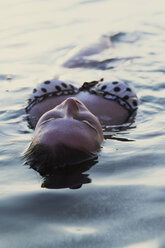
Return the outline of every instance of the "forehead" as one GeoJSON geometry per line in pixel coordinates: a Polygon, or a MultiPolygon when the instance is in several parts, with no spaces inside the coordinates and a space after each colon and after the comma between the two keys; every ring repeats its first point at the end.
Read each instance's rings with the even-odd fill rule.
{"type": "Polygon", "coordinates": [[[62,118],[55,120],[51,120],[47,122],[43,123],[36,129],[35,134],[35,139],[40,143],[46,144],[47,145],[51,147],[55,147],[57,145],[62,142],[66,145],[70,146],[74,148],[84,148],[84,149],[90,145],[91,144],[95,143],[94,139],[92,139],[93,135],[95,135],[94,131],[89,128],[83,123],[77,121],[73,119],[67,119],[62,118]]]}

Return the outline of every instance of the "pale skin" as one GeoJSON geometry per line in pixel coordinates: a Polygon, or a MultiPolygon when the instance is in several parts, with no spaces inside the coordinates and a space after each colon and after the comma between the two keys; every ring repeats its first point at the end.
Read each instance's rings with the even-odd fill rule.
{"type": "Polygon", "coordinates": [[[105,99],[101,96],[90,94],[90,93],[86,91],[82,91],[75,95],[63,96],[59,96],[51,97],[46,99],[42,102],[38,103],[30,110],[29,114],[32,125],[33,126],[35,127],[39,119],[43,114],[59,105],[60,104],[65,100],[69,98],[73,97],[82,102],[87,107],[90,112],[96,116],[102,124],[117,125],[123,124],[127,119],[128,119],[129,115],[128,111],[118,103],[112,100],[109,100],[105,99]]]}
{"type": "Polygon", "coordinates": [[[90,151],[93,152],[98,150],[103,140],[103,136],[102,129],[101,125],[97,117],[92,114],[86,107],[83,103],[75,98],[68,98],[59,105],[42,115],[37,124],[35,129],[33,141],[34,144],[43,144],[48,146],[55,154],[55,149],[57,144],[62,141],[65,145],[82,150],[90,151]]]}
{"type": "Polygon", "coordinates": [[[34,137],[33,142],[37,144],[44,144],[50,147],[51,150],[55,153],[55,149],[58,144],[62,141],[65,145],[82,150],[93,152],[98,150],[103,140],[103,134],[101,124],[106,123],[113,125],[116,124],[121,124],[125,122],[128,117],[128,111],[121,106],[116,102],[111,100],[107,100],[100,96],[92,95],[87,92],[79,92],[75,97],[66,96],[54,97],[46,99],[42,102],[37,104],[31,109],[30,114],[31,118],[31,122],[35,128],[34,137]]]}

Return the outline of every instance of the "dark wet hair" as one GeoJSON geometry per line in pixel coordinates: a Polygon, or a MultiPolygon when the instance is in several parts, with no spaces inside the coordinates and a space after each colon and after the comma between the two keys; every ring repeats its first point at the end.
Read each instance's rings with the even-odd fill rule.
{"type": "Polygon", "coordinates": [[[50,175],[56,172],[57,169],[60,169],[70,167],[86,162],[86,161],[95,160],[97,159],[97,154],[92,152],[81,150],[66,146],[66,145],[62,144],[62,143],[57,145],[55,151],[55,155],[48,146],[43,144],[34,144],[33,141],[25,152],[24,151],[23,157],[25,161],[25,164],[29,165],[32,168],[37,171],[42,175],[50,175]]]}

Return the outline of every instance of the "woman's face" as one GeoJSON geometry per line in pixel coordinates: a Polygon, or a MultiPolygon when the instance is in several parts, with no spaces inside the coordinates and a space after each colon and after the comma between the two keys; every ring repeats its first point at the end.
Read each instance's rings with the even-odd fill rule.
{"type": "Polygon", "coordinates": [[[57,106],[53,109],[45,113],[39,120],[36,126],[34,136],[34,142],[37,144],[43,144],[48,145],[54,152],[56,145],[62,143],[73,148],[75,148],[90,151],[96,151],[100,146],[103,140],[103,136],[102,129],[100,123],[96,117],[87,109],[83,103],[75,98],[69,98],[57,106]]]}

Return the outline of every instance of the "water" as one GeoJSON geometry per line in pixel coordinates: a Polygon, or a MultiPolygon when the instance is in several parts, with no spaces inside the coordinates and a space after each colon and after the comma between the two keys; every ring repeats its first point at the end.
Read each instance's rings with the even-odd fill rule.
{"type": "Polygon", "coordinates": [[[165,72],[164,63],[165,55],[164,51],[165,33],[165,4],[163,0],[124,0],[112,0],[92,1],[74,0],[46,1],[38,0],[34,1],[18,0],[12,1],[1,1],[0,42],[1,55],[0,60],[0,87],[1,91],[0,112],[0,135],[1,139],[0,156],[0,224],[0,248],[26,248],[78,247],[119,248],[165,248],[165,179],[164,151],[165,145],[164,117],[165,113],[165,89],[164,78],[165,72]],[[102,77],[106,78],[127,79],[138,94],[140,104],[135,123],[129,128],[124,128],[120,131],[115,127],[110,134],[115,139],[108,139],[104,141],[99,157],[98,163],[82,174],[82,170],[67,178],[63,174],[48,181],[34,171],[23,165],[21,154],[31,139],[32,131],[27,126],[23,109],[27,98],[32,89],[37,83],[53,77],[55,75],[61,75],[61,79],[75,79],[78,85],[85,81],[96,80],[102,77]],[[90,56],[89,58],[98,61],[97,66],[83,67],[69,69],[60,67],[73,48],[98,40],[101,35],[108,35],[112,37],[112,47],[100,54],[90,56]],[[74,190],[69,188],[80,183],[84,183],[82,187],[74,190]],[[112,58],[116,60],[100,64],[99,61],[108,60],[112,58]],[[44,188],[53,187],[57,189],[44,188]]]}

